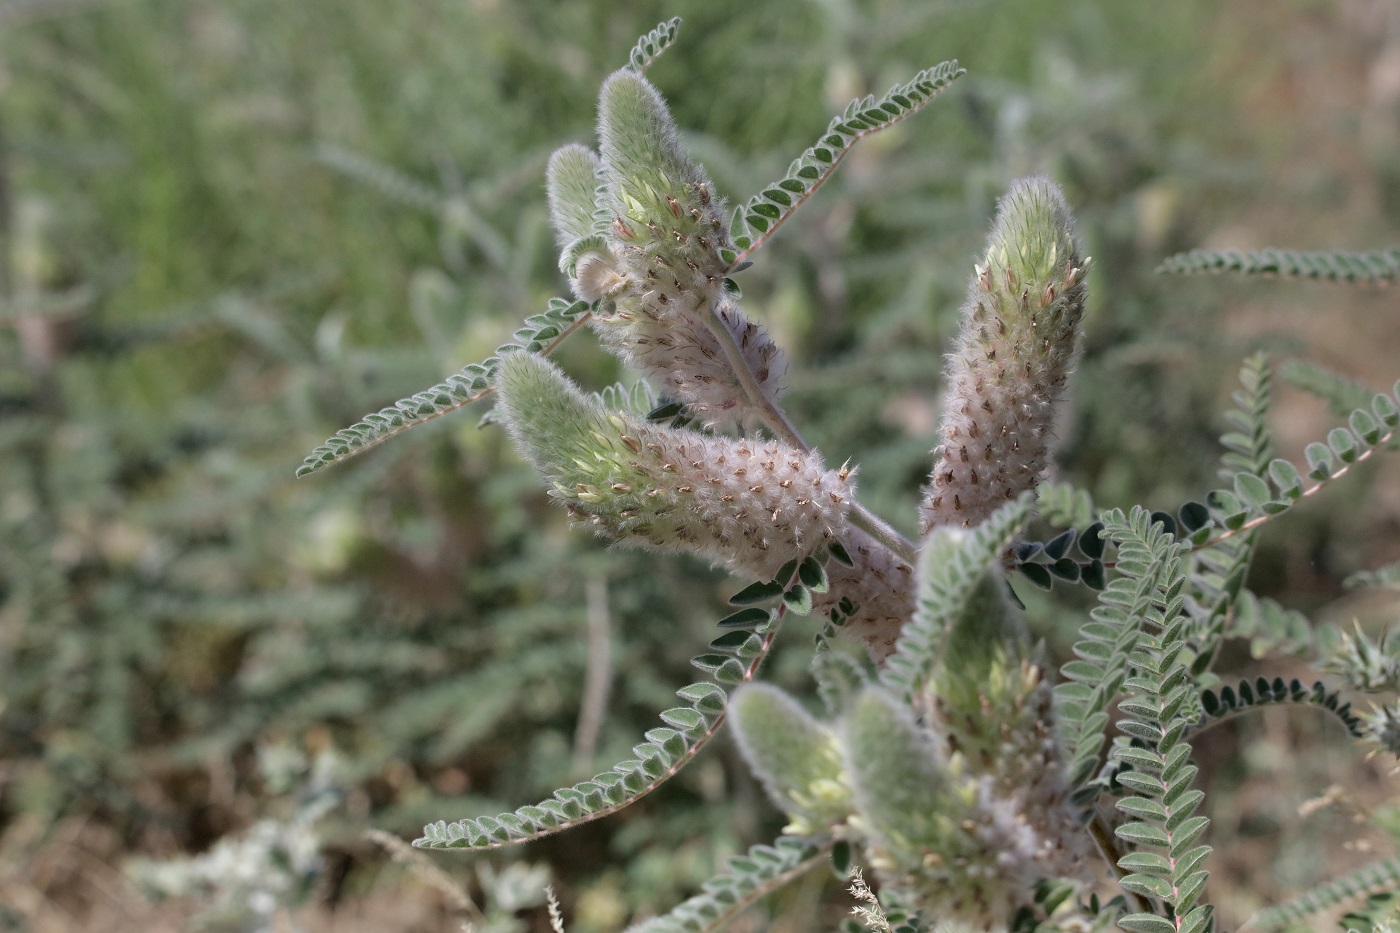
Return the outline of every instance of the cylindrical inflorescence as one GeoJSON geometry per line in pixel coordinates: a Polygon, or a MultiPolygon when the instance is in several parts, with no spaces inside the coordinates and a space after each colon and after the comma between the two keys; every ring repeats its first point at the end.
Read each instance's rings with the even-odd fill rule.
{"type": "Polygon", "coordinates": [[[566,249],[574,242],[599,232],[595,226],[596,202],[601,164],[598,155],[580,144],[571,144],[556,150],[550,158],[546,172],[546,187],[551,218],[561,250],[566,249]]]}
{"type": "Polygon", "coordinates": [[[602,302],[593,319],[605,345],[690,409],[703,423],[718,427],[762,421],[758,408],[775,403],[786,367],[782,353],[760,326],[748,321],[725,281],[727,267],[719,252],[730,245],[721,203],[703,169],[685,154],[674,123],[659,93],[643,76],[625,68],[603,83],[599,107],[598,217],[606,218],[595,237],[578,239],[563,259],[578,295],[585,300],[602,302]]]}
{"type": "Polygon", "coordinates": [[[1047,465],[1054,418],[1077,355],[1079,331],[1085,304],[1087,259],[1082,259],[1069,209],[1058,187],[1044,177],[1019,180],[1002,199],[984,258],[971,280],[957,348],[950,357],[941,445],[922,506],[923,531],[947,525],[970,527],[979,524],[999,506],[1036,486],[1047,465]]]}
{"type": "Polygon", "coordinates": [[[501,360],[498,390],[501,416],[522,454],[552,486],[551,494],[568,506],[571,517],[620,544],[696,554],[752,578],[770,580],[786,561],[807,556],[824,544],[847,533],[846,515],[854,490],[850,470],[826,470],[817,455],[796,450],[780,442],[708,436],[694,431],[657,426],[625,413],[610,412],[583,395],[554,365],[532,353],[510,353],[501,360]]]}

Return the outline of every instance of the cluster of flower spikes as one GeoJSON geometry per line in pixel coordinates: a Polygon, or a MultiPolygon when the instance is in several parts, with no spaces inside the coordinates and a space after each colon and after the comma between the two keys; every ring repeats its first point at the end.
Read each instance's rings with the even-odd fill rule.
{"type": "MultiPolygon", "coordinates": [[[[711,429],[760,424],[771,426],[786,362],[766,332],[745,317],[728,279],[723,253],[734,254],[722,221],[722,206],[704,170],[686,155],[661,94],[640,74],[626,67],[606,79],[600,92],[597,153],[576,144],[556,151],[548,167],[548,194],[564,270],[577,296],[596,305],[592,321],[605,345],[711,429]]],[[[924,528],[976,524],[1003,502],[1034,486],[1046,465],[1053,413],[1073,362],[1084,297],[1083,270],[1067,206],[1055,186],[1042,178],[1019,182],[1002,201],[984,263],[975,270],[959,346],[951,358],[943,440],[922,510],[924,528]]],[[[817,596],[813,609],[820,614],[854,605],[843,630],[866,646],[877,663],[889,656],[914,609],[912,566],[861,528],[843,526],[840,537],[855,566],[829,565],[830,591],[817,596]]],[[[602,500],[590,504],[588,520],[598,532],[621,542],[696,552],[733,569],[779,565],[812,552],[815,542],[809,536],[794,550],[761,561],[688,544],[687,516],[696,504],[641,522],[637,507],[619,508],[612,518],[602,500]]],[[[783,518],[756,499],[740,469],[719,497],[732,516],[783,518]]],[[[772,454],[759,460],[800,464],[807,473],[825,471],[817,454],[774,440],[763,445],[772,454]]],[[[726,531],[723,541],[760,540],[772,548],[785,536],[761,525],[740,536],[726,531]]],[[[691,437],[686,442],[712,456],[729,440],[691,437]]],[[[718,481],[724,472],[717,464],[705,479],[718,481]]],[[[738,447],[727,458],[745,459],[738,447]]]]}
{"type": "MultiPolygon", "coordinates": [[[[777,805],[790,817],[789,832],[805,835],[833,834],[858,846],[885,886],[927,915],[981,929],[1004,929],[1018,909],[1030,906],[1038,882],[1050,878],[1083,878],[1092,862],[1079,811],[1072,802],[1066,759],[1055,730],[1051,688],[1017,616],[1007,602],[1001,567],[987,566],[973,595],[944,631],[943,644],[915,698],[903,698],[885,685],[869,684],[849,701],[838,723],[820,723],[778,688],[746,684],[735,695],[730,706],[741,750],[777,805]]],[[[934,533],[920,558],[921,580],[934,562],[954,560],[964,531],[950,527],[934,533]]]]}
{"type": "MultiPolygon", "coordinates": [[[[723,207],[703,169],[685,154],[669,111],[657,90],[637,72],[624,68],[607,79],[599,95],[599,153],[577,144],[563,147],[550,158],[547,177],[551,214],[561,250],[560,264],[578,298],[599,304],[592,323],[606,346],[709,427],[720,429],[763,422],[762,406],[775,406],[787,364],[780,350],[761,327],[747,319],[729,284],[720,251],[731,245],[722,220],[723,207]]],[[[866,644],[877,659],[887,656],[913,610],[912,567],[863,530],[844,526],[840,538],[854,565],[829,564],[830,590],[815,595],[813,611],[825,616],[845,599],[858,608],[845,622],[848,635],[866,644]]],[[[685,550],[682,511],[673,515],[674,534],[636,535],[636,520],[612,521],[596,506],[588,517],[596,531],[620,542],[685,550]]],[[[734,514],[754,518],[766,514],[739,472],[725,494],[734,514]]],[[[769,453],[760,460],[805,464],[804,469],[822,471],[818,455],[772,441],[757,443],[769,453]]],[[[750,560],[693,547],[692,551],[735,569],[755,564],[750,560]]],[[[716,436],[703,440],[686,434],[694,450],[725,448],[730,443],[716,436]]],[[[778,567],[811,551],[805,546],[761,565],[778,567]]],[[[723,456],[742,459],[751,442],[723,456]]],[[[769,541],[768,532],[760,526],[752,534],[769,541]]],[[[651,529],[670,525],[648,522],[651,529]]]]}

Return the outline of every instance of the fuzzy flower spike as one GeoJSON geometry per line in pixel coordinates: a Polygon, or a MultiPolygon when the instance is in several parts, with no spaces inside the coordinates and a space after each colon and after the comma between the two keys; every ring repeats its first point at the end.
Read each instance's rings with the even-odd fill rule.
{"type": "Polygon", "coordinates": [[[598,120],[599,154],[571,145],[554,154],[548,173],[551,214],[562,250],[561,265],[579,299],[599,303],[593,321],[604,345],[706,423],[718,427],[763,421],[758,410],[775,402],[787,366],[781,352],[762,328],[748,320],[728,284],[720,249],[730,245],[722,205],[702,167],[688,157],[661,94],[641,75],[626,67],[609,77],[601,89],[598,120]]]}
{"type": "Polygon", "coordinates": [[[964,307],[958,345],[948,364],[948,391],[941,431],[943,440],[921,510],[923,532],[948,525],[975,527],[1002,504],[1035,487],[1047,465],[1055,413],[1076,360],[1086,294],[1084,279],[1090,261],[1082,256],[1070,211],[1059,188],[1044,176],[1018,180],[999,203],[996,220],[982,263],[976,266],[964,307]]]}
{"type": "Polygon", "coordinates": [[[753,579],[769,580],[789,559],[804,557],[847,530],[846,516],[854,491],[850,469],[826,470],[815,453],[800,452],[779,442],[708,436],[695,431],[661,427],[624,412],[612,412],[584,394],[553,364],[533,353],[509,353],[500,361],[499,412],[520,452],[552,487],[551,495],[568,507],[571,517],[621,545],[695,554],[753,579]]]}

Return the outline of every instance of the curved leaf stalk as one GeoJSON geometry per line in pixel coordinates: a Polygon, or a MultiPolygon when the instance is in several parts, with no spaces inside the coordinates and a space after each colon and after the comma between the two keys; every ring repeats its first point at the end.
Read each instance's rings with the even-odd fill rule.
{"type": "Polygon", "coordinates": [[[629,54],[629,68],[642,75],[673,43],[678,33],[682,21],[681,17],[674,17],[661,23],[639,39],[629,54]]]}
{"type": "Polygon", "coordinates": [[[953,59],[920,72],[906,84],[894,86],[878,103],[872,96],[852,101],[843,114],[833,118],[821,139],[792,163],[787,176],[736,210],[731,228],[736,250],[722,252],[726,272],[736,272],[746,267],[751,258],[796,211],[830,178],[856,142],[893,125],[916,113],[966,71],[953,59]]]}
{"type": "MultiPolygon", "coordinates": [[[[1298,490],[1293,497],[1294,501],[1305,499],[1316,494],[1329,484],[1345,475],[1354,467],[1369,460],[1378,450],[1396,438],[1396,430],[1393,425],[1389,430],[1379,436],[1374,445],[1363,451],[1357,452],[1352,460],[1343,463],[1339,468],[1320,477],[1316,477],[1314,485],[1298,490]]],[[[1264,512],[1246,520],[1239,527],[1230,528],[1198,545],[1193,545],[1193,551],[1212,547],[1222,542],[1254,530],[1281,514],[1285,510],[1264,512]]]]}
{"type": "Polygon", "coordinates": [[[548,312],[528,318],[515,335],[522,342],[502,345],[494,356],[480,363],[470,364],[443,382],[364,417],[360,422],[339,431],[310,453],[296,472],[296,477],[302,477],[371,449],[412,428],[458,410],[493,393],[501,354],[522,349],[544,356],[552,354],[562,342],[587,325],[593,317],[588,303],[553,299],[548,312]]]}
{"type": "MultiPolygon", "coordinates": [[[[424,826],[424,834],[412,843],[420,848],[488,850],[530,842],[619,812],[658,788],[691,762],[719,731],[729,714],[723,687],[703,683],[684,688],[677,694],[694,703],[694,707],[669,710],[661,715],[668,728],[647,733],[648,745],[637,747],[641,760],[628,760],[586,782],[556,792],[553,798],[534,806],[496,815],[452,822],[440,821],[424,826]],[[627,785],[631,775],[643,775],[635,788],[627,785]]],[[[729,684],[750,683],[771,649],[790,605],[786,600],[778,604],[739,651],[739,659],[706,654],[695,660],[700,666],[714,669],[715,679],[729,684]]],[[[797,590],[797,566],[795,562],[775,579],[779,592],[797,590]]]]}
{"type": "MultiPolygon", "coordinates": [[[[1305,451],[1313,484],[1305,487],[1303,477],[1291,462],[1277,457],[1261,468],[1257,458],[1225,456],[1225,466],[1240,469],[1234,476],[1234,489],[1212,492],[1211,510],[1220,514],[1192,531],[1190,539],[1192,552],[1205,550],[1255,530],[1301,501],[1314,495],[1395,441],[1400,420],[1400,381],[1389,394],[1377,393],[1369,406],[1353,410],[1347,420],[1347,426],[1334,428],[1323,443],[1309,444],[1305,451]],[[1223,525],[1223,530],[1212,536],[1211,529],[1223,525]]],[[[1239,449],[1231,444],[1232,434],[1223,438],[1233,451],[1239,449]]]]}
{"type": "Polygon", "coordinates": [[[1365,738],[1361,717],[1352,712],[1350,704],[1342,701],[1338,692],[1328,690],[1320,680],[1308,687],[1296,678],[1286,683],[1281,676],[1271,680],[1261,677],[1252,682],[1243,679],[1234,687],[1226,686],[1217,691],[1205,690],[1201,695],[1202,718],[1191,730],[1192,735],[1203,732],[1217,724],[1234,718],[1260,706],[1283,704],[1312,707],[1334,715],[1346,728],[1353,738],[1365,738]]]}
{"type": "Polygon", "coordinates": [[[729,859],[730,871],[706,882],[701,893],[683,902],[666,914],[629,928],[629,933],[709,933],[724,926],[741,912],[813,868],[828,857],[834,845],[834,839],[821,843],[790,837],[780,837],[774,846],[758,845],[750,849],[746,855],[729,859]]]}

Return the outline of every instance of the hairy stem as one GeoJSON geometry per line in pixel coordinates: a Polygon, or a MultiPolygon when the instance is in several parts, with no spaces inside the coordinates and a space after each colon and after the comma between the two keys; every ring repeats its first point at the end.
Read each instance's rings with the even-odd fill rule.
{"type": "Polygon", "coordinates": [[[906,538],[882,519],[858,502],[852,501],[849,517],[852,524],[864,531],[887,548],[904,561],[912,565],[917,564],[917,548],[906,538]]]}
{"type": "MultiPolygon", "coordinates": [[[[1364,450],[1359,452],[1351,462],[1344,464],[1324,478],[1315,481],[1314,485],[1302,490],[1295,498],[1297,502],[1316,494],[1332,482],[1368,460],[1378,451],[1382,450],[1396,438],[1397,429],[1393,427],[1364,450]]],[[[1283,515],[1285,511],[1265,513],[1253,517],[1235,529],[1228,529],[1201,544],[1192,547],[1193,552],[1211,547],[1223,541],[1252,531],[1279,515],[1283,515]]]]}
{"type": "MultiPolygon", "coordinates": [[[[1372,444],[1357,454],[1354,460],[1344,464],[1324,478],[1315,481],[1313,485],[1302,490],[1294,498],[1295,502],[1314,496],[1334,481],[1366,461],[1397,438],[1397,429],[1393,427],[1372,444]]],[[[1199,544],[1190,545],[1189,553],[1203,551],[1230,539],[1249,533],[1276,518],[1287,513],[1289,509],[1274,512],[1264,512],[1249,519],[1236,528],[1224,530],[1199,544]]],[[[1117,566],[1116,560],[1103,563],[1110,570],[1117,566]]]]}
{"type": "Polygon", "coordinates": [[[587,657],[583,695],[575,735],[572,766],[573,773],[581,778],[591,773],[598,735],[606,711],[612,670],[610,635],[611,626],[606,578],[601,576],[589,576],[586,582],[587,657]]]}

